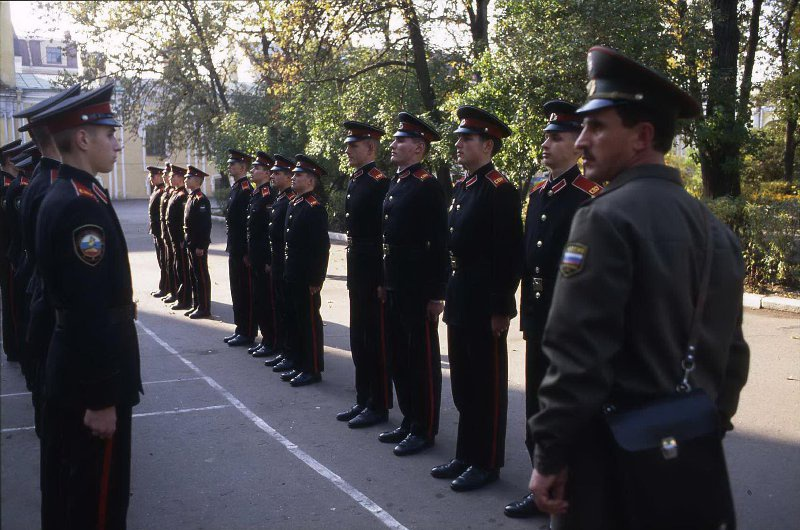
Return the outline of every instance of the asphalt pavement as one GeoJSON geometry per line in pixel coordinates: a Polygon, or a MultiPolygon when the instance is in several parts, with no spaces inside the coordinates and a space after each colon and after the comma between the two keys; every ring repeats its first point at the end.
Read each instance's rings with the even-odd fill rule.
{"type": "MultiPolygon", "coordinates": [[[[524,345],[515,319],[509,339],[509,400],[506,461],[499,481],[477,492],[453,493],[447,481],[430,478],[429,469],[454,457],[457,414],[451,398],[444,325],[440,325],[444,373],[440,433],[433,448],[419,455],[401,458],[392,455],[392,445],[378,443],[377,434],[400,423],[399,409],[391,410],[389,424],[353,431],[334,417],[354,402],[353,367],[349,351],[345,255],[343,244],[334,241],[327,278],[322,291],[326,365],[322,383],[293,389],[241,348],[229,348],[221,339],[233,331],[223,224],[214,223],[210,256],[213,320],[192,321],[147,294],[156,287],[158,272],[151,238],[146,231],[146,201],[123,201],[116,204],[127,237],[139,311],[138,327],[145,395],[134,411],[132,477],[129,528],[245,529],[258,528],[547,528],[545,519],[515,520],[504,517],[502,506],[525,495],[531,466],[524,445],[524,345]]],[[[737,429],[726,437],[726,448],[741,530],[800,529],[800,359],[800,321],[795,314],[748,310],[745,315],[745,335],[752,348],[751,374],[734,421],[737,429]]],[[[18,366],[4,361],[0,365],[0,510],[0,527],[11,530],[39,527],[38,442],[32,427],[32,408],[18,366]]]]}

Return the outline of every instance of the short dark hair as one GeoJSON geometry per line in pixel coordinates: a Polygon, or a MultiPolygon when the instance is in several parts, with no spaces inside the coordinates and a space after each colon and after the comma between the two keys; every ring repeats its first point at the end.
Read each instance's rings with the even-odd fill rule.
{"type": "Polygon", "coordinates": [[[422,143],[424,146],[423,156],[427,155],[429,151],[431,146],[430,145],[427,141],[422,138],[414,137],[410,137],[417,143],[422,143]]]}
{"type": "Polygon", "coordinates": [[[615,107],[621,119],[624,126],[630,128],[640,123],[647,122],[652,124],[654,128],[653,148],[660,152],[667,153],[671,149],[676,132],[676,122],[675,118],[663,112],[636,105],[623,105],[615,107]]]}
{"type": "Polygon", "coordinates": [[[493,142],[491,154],[493,156],[497,154],[502,148],[502,140],[498,138],[486,134],[482,134],[481,137],[482,141],[491,141],[493,142]]]}
{"type": "Polygon", "coordinates": [[[61,153],[70,153],[72,150],[72,139],[75,128],[65,130],[54,133],[53,138],[55,143],[58,149],[61,153]]]}

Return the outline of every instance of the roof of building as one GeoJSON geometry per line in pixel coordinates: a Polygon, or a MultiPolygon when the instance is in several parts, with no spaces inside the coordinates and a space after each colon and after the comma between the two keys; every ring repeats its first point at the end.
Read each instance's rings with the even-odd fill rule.
{"type": "Polygon", "coordinates": [[[59,89],[59,87],[54,86],[51,81],[52,77],[50,76],[27,73],[16,73],[16,84],[18,89],[40,89],[44,90],[49,89],[59,89]]]}

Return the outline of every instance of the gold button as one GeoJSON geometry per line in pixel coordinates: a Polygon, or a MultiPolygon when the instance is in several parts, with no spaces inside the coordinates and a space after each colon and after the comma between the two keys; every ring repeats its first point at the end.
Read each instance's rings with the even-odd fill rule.
{"type": "Polygon", "coordinates": [[[541,298],[541,294],[540,292],[536,292],[535,294],[535,298],[537,299],[541,298]]]}
{"type": "Polygon", "coordinates": [[[553,190],[549,190],[547,193],[548,196],[553,196],[554,192],[553,194],[553,190]]]}
{"type": "Polygon", "coordinates": [[[538,273],[540,272],[540,269],[537,265],[535,268],[535,273],[539,274],[538,273]]]}
{"type": "Polygon", "coordinates": [[[388,198],[390,201],[393,200],[393,196],[389,196],[388,198]]]}
{"type": "Polygon", "coordinates": [[[286,230],[287,234],[290,230],[291,229],[287,228],[286,230]]]}
{"type": "Polygon", "coordinates": [[[536,246],[540,248],[541,248],[543,244],[542,241],[537,241],[536,246]]]}
{"type": "Polygon", "coordinates": [[[451,226],[449,230],[450,232],[451,234],[454,230],[453,226],[452,228],[451,226]]]}
{"type": "Polygon", "coordinates": [[[349,214],[350,215],[348,211],[346,214],[346,218],[349,218],[349,214]]]}
{"type": "Polygon", "coordinates": [[[389,216],[388,214],[385,214],[384,218],[387,220],[388,220],[389,216]]]}
{"type": "Polygon", "coordinates": [[[460,205],[456,205],[456,210],[459,210],[461,205],[459,204],[460,205]]]}
{"type": "Polygon", "coordinates": [[[541,221],[546,221],[547,217],[545,214],[542,214],[541,219],[541,221]]]}
{"type": "Polygon", "coordinates": [[[289,217],[291,220],[293,218],[293,214],[290,214],[289,217]]]}
{"type": "Polygon", "coordinates": [[[352,195],[348,193],[346,197],[347,198],[349,199],[351,196],[352,195]]]}

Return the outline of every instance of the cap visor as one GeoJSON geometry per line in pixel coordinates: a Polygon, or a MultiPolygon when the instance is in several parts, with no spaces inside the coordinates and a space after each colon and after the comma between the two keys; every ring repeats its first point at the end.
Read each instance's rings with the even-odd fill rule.
{"type": "Polygon", "coordinates": [[[483,130],[473,129],[465,127],[460,127],[453,132],[456,134],[475,134],[479,135],[486,134],[483,130]]]}
{"type": "Polygon", "coordinates": [[[593,99],[588,101],[575,112],[576,115],[583,115],[604,109],[624,105],[626,102],[607,99],[593,99]]]}
{"type": "Polygon", "coordinates": [[[546,132],[574,132],[578,133],[582,131],[581,127],[573,127],[566,125],[551,123],[546,126],[543,130],[546,132]]]}

